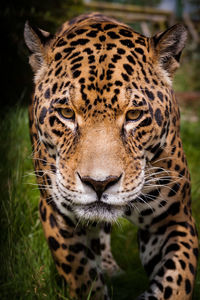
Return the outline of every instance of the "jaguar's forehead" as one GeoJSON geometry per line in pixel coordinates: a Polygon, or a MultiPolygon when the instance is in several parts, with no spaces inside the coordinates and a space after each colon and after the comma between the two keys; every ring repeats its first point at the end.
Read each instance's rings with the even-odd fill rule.
{"type": "Polygon", "coordinates": [[[74,79],[83,77],[87,78],[92,84],[97,78],[102,84],[106,81],[110,82],[116,79],[121,79],[121,81],[130,82],[130,76],[137,76],[137,70],[145,67],[146,63],[149,63],[151,55],[149,54],[150,50],[149,39],[133,31],[131,28],[117,24],[106,22],[98,23],[90,22],[90,24],[73,27],[57,37],[52,50],[52,61],[54,62],[55,76],[57,76],[64,71],[74,79]]]}
{"type": "Polygon", "coordinates": [[[92,112],[92,115],[103,114],[108,111],[116,113],[129,104],[130,100],[134,99],[134,104],[139,105],[144,104],[146,95],[156,81],[156,74],[152,77],[153,72],[150,39],[134,31],[127,26],[107,21],[99,22],[92,20],[69,27],[70,28],[57,35],[51,49],[51,61],[48,73],[51,79],[49,83],[51,84],[50,92],[58,97],[60,92],[62,97],[67,95],[70,100],[78,109],[84,113],[92,112]]]}

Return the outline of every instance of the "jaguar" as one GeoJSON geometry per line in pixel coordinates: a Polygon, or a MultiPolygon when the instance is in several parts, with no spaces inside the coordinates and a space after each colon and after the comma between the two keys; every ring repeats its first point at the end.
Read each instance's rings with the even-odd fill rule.
{"type": "Polygon", "coordinates": [[[149,278],[149,288],[136,299],[154,300],[163,299],[183,300],[192,299],[198,254],[198,237],[191,211],[190,177],[180,135],[180,117],[179,108],[172,87],[173,76],[179,65],[180,57],[187,38],[187,30],[183,24],[178,24],[149,38],[134,31],[131,27],[99,13],[93,13],[80,16],[63,24],[54,35],[26,22],[24,33],[26,44],[30,51],[29,62],[34,73],[34,91],[31,104],[29,108],[31,138],[33,147],[33,157],[35,172],[40,193],[39,211],[44,232],[59,274],[65,280],[70,297],[74,299],[86,299],[90,294],[90,299],[110,299],[105,280],[105,274],[112,276],[120,273],[120,269],[111,252],[110,240],[111,226],[120,218],[125,218],[138,227],[138,240],[141,262],[149,278]]]}

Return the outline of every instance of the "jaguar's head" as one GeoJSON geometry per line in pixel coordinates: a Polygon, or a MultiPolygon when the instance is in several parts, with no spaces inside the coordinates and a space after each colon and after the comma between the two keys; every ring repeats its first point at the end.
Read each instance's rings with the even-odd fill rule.
{"type": "Polygon", "coordinates": [[[35,73],[35,91],[31,114],[33,119],[32,130],[35,148],[34,156],[39,174],[38,179],[42,190],[48,189],[48,196],[65,215],[70,210],[82,219],[112,221],[126,213],[149,188],[145,183],[148,177],[149,164],[158,157],[157,153],[165,147],[167,138],[172,131],[176,131],[175,124],[178,120],[178,114],[177,109],[174,105],[171,89],[171,78],[177,66],[186,38],[185,28],[181,25],[176,25],[165,32],[149,38],[135,32],[130,28],[105,18],[101,20],[92,18],[86,23],[81,21],[75,26],[67,24],[56,34],[52,36],[48,33],[25,24],[25,40],[32,53],[30,57],[30,63],[35,73]]]}

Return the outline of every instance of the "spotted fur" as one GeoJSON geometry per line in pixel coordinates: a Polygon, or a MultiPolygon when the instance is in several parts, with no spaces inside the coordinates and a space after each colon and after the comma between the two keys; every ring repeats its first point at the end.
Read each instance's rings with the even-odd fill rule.
{"type": "Polygon", "coordinates": [[[31,52],[30,63],[34,72],[35,91],[29,112],[34,164],[41,197],[39,209],[45,235],[58,270],[69,286],[70,295],[77,299],[85,299],[92,288],[91,299],[109,299],[103,276],[104,271],[111,275],[120,270],[112,256],[110,248],[110,224],[116,221],[118,217],[124,217],[138,226],[139,248],[141,261],[149,277],[150,287],[138,299],[153,300],[160,299],[191,299],[194,283],[198,252],[197,234],[191,212],[190,178],[179,132],[179,109],[171,85],[172,76],[179,65],[180,55],[186,41],[186,31],[183,25],[178,24],[152,38],[148,38],[134,31],[128,26],[99,14],[83,15],[65,23],[54,36],[27,23],[25,27],[25,41],[31,52]],[[66,118],[62,113],[67,107],[72,117],[66,118]]]}

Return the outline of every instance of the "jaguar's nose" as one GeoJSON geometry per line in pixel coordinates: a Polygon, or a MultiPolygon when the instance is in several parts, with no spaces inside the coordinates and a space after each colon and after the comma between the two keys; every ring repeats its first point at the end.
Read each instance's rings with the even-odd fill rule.
{"type": "Polygon", "coordinates": [[[121,176],[109,176],[107,177],[103,180],[96,180],[88,176],[81,177],[81,176],[78,172],[79,177],[82,182],[90,187],[95,191],[97,195],[99,200],[100,200],[102,195],[104,191],[115,184],[120,180],[121,176]]]}

